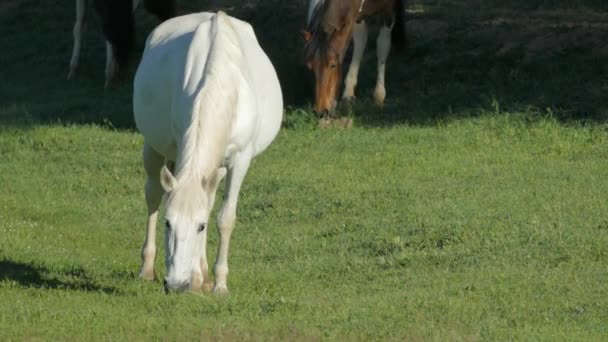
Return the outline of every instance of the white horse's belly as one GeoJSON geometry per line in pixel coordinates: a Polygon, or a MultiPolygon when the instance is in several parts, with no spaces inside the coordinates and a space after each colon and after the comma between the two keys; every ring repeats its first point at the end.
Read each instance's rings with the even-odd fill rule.
{"type": "Polygon", "coordinates": [[[249,70],[255,99],[251,105],[250,110],[254,112],[255,122],[249,127],[254,129],[250,136],[250,140],[253,156],[260,154],[267,148],[277,135],[281,125],[283,113],[283,103],[281,87],[275,69],[266,54],[259,45],[255,39],[247,39],[247,37],[241,37],[241,42],[243,49],[248,51],[247,55],[249,60],[249,64],[256,67],[249,70]]]}
{"type": "MultiPolygon", "coordinates": [[[[145,143],[169,160],[176,161],[176,143],[173,132],[170,113],[171,108],[170,103],[171,99],[166,92],[160,92],[158,88],[154,87],[140,87],[135,90],[139,92],[134,98],[134,118],[137,127],[144,137],[145,143]],[[154,106],[149,104],[155,104],[154,106]]],[[[139,80],[145,84],[149,80],[139,80]]]]}

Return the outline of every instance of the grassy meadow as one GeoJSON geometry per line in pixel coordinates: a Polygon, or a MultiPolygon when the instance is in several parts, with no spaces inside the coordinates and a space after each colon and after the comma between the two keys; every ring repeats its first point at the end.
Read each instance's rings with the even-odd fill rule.
{"type": "MultiPolygon", "coordinates": [[[[389,59],[386,107],[377,109],[370,101],[375,77],[374,34],[370,34],[356,102],[339,110],[354,120],[353,129],[318,129],[310,109],[312,78],[300,63],[301,40],[298,35],[306,13],[304,1],[181,1],[186,11],[219,8],[251,22],[279,73],[286,102],[284,126],[272,146],[254,161],[241,190],[237,222],[230,250],[229,298],[198,294],[164,295],[161,282],[139,281],[140,250],[145,234],[144,172],[141,163],[142,138],[134,129],[130,104],[132,69],[113,87],[103,90],[104,49],[97,18],[90,14],[77,79],[65,81],[72,43],[73,3],[61,1],[8,0],[0,6],[0,156],[0,340],[456,340],[600,341],[608,339],[608,43],[608,15],[603,1],[417,1],[410,4],[410,49],[389,59]]],[[[156,21],[138,10],[138,48],[133,55],[133,70],[145,37],[156,21]]],[[[215,256],[217,233],[211,224],[209,248],[211,261],[215,256]]],[[[157,273],[164,274],[162,244],[158,244],[157,273]]]]}

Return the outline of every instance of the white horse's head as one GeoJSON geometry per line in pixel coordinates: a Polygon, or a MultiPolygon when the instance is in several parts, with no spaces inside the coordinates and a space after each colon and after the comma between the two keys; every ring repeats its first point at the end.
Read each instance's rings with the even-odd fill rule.
{"type": "Polygon", "coordinates": [[[211,176],[198,181],[192,178],[190,180],[178,182],[165,165],[161,170],[161,184],[168,195],[166,204],[165,223],[165,259],[167,274],[165,278],[165,290],[185,290],[196,285],[198,279],[202,277],[200,261],[206,240],[206,231],[218,184],[226,173],[226,168],[221,168],[213,172],[211,176]]]}

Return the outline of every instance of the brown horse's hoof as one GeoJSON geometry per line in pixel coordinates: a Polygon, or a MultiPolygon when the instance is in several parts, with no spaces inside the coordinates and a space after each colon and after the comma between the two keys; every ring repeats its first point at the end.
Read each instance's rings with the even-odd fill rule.
{"type": "Polygon", "coordinates": [[[320,129],[335,128],[348,129],[352,128],[353,122],[352,118],[347,117],[335,118],[328,117],[324,117],[319,120],[318,126],[320,129]]]}

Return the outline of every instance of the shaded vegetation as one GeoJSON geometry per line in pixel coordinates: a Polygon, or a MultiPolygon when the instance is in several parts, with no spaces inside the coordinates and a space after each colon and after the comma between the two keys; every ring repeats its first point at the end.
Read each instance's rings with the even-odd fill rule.
{"type": "MultiPolygon", "coordinates": [[[[432,123],[501,110],[548,114],[561,120],[605,121],[607,117],[608,71],[605,61],[608,54],[605,38],[608,33],[608,15],[601,1],[515,1],[420,1],[411,3],[409,19],[411,47],[405,54],[390,56],[387,80],[388,102],[384,109],[375,108],[370,101],[375,75],[375,33],[371,31],[358,90],[359,101],[351,108],[342,108],[344,114],[361,118],[358,122],[373,126],[397,123],[432,123]]],[[[155,19],[141,11],[137,12],[138,36],[137,56],[122,83],[103,91],[104,47],[96,16],[91,15],[85,37],[81,66],[77,80],[69,82],[64,79],[71,49],[72,5],[58,0],[35,6],[32,0],[15,0],[0,8],[0,36],[5,37],[5,54],[0,55],[3,76],[0,80],[0,120],[3,124],[46,122],[96,123],[119,128],[133,127],[131,108],[131,77],[146,36],[156,23],[155,19]]],[[[305,1],[255,1],[215,0],[206,5],[195,1],[182,1],[183,12],[213,9],[221,9],[252,23],[262,45],[276,66],[282,84],[286,104],[291,107],[309,106],[312,96],[312,76],[301,64],[302,41],[299,34],[305,19],[305,1]]]]}

